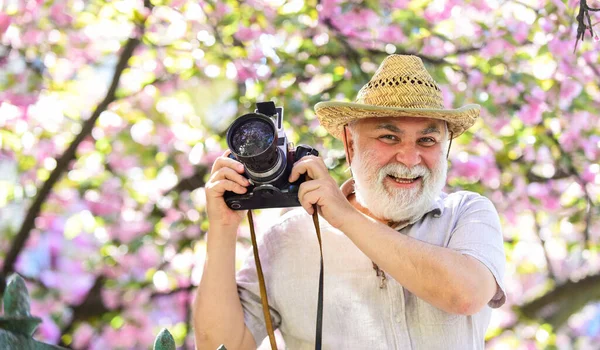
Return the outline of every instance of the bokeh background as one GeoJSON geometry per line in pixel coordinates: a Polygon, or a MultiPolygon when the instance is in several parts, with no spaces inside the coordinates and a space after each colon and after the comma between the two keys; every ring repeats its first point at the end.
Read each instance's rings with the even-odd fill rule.
{"type": "MultiPolygon", "coordinates": [[[[321,100],[352,100],[386,55],[393,53],[418,54],[440,85],[448,108],[476,102],[482,106],[481,118],[473,128],[454,142],[450,157],[449,190],[468,189],[489,196],[501,215],[507,256],[507,303],[495,312],[486,337],[488,349],[594,349],[600,340],[600,222],[598,205],[600,201],[600,43],[588,31],[574,52],[580,0],[386,0],[382,1],[298,0],[145,0],[0,0],[0,258],[3,278],[15,270],[25,278],[32,298],[32,313],[44,319],[35,336],[39,340],[79,349],[148,349],[162,326],[169,329],[182,349],[194,349],[189,307],[204,266],[206,222],[204,184],[214,159],[226,149],[224,135],[233,118],[254,110],[254,102],[272,100],[285,108],[285,126],[290,141],[316,146],[339,183],[347,178],[343,147],[319,126],[312,107],[321,100]]],[[[239,232],[238,254],[240,261],[250,248],[247,222],[239,232]]],[[[258,212],[258,231],[271,223],[280,213],[275,209],[258,212]]],[[[591,10],[589,24],[597,25],[600,16],[591,10]]],[[[587,0],[589,7],[600,7],[600,0],[587,0]]]]}

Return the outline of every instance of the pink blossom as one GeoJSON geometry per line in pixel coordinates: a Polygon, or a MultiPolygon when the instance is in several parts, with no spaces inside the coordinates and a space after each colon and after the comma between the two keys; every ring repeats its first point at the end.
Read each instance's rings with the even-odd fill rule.
{"type": "Polygon", "coordinates": [[[528,144],[524,146],[522,150],[523,154],[523,159],[527,161],[527,162],[531,162],[535,161],[536,157],[536,154],[535,149],[532,145],[528,144]]]}
{"type": "MultiPolygon", "coordinates": [[[[510,125],[510,118],[509,118],[503,117],[505,118],[496,118],[491,120],[487,119],[486,118],[486,123],[490,125],[490,127],[497,133],[501,131],[505,126],[510,125]]],[[[484,110],[482,107],[482,115],[484,115],[484,110]]]]}
{"type": "Polygon", "coordinates": [[[120,294],[116,289],[112,289],[104,288],[101,291],[101,295],[103,303],[108,309],[112,310],[117,308],[121,304],[120,299],[120,294]]]}
{"type": "Polygon", "coordinates": [[[526,104],[516,113],[519,118],[525,125],[530,126],[536,125],[542,121],[542,114],[546,109],[545,104],[538,102],[533,102],[526,104]]]}
{"type": "Polygon", "coordinates": [[[541,203],[545,210],[554,211],[560,208],[560,201],[559,196],[555,195],[548,184],[536,183],[532,183],[528,185],[527,190],[528,194],[532,197],[538,199],[541,203]]]}
{"type": "Polygon", "coordinates": [[[544,209],[548,211],[555,211],[561,208],[560,202],[560,198],[555,195],[551,195],[541,198],[541,202],[544,209]]]}
{"type": "Polygon", "coordinates": [[[469,73],[468,84],[470,87],[474,87],[479,86],[482,84],[483,80],[483,75],[480,71],[476,70],[473,71],[469,73]]]}
{"type": "Polygon", "coordinates": [[[170,151],[170,149],[173,145],[173,141],[177,139],[172,129],[164,125],[158,125],[156,128],[156,142],[158,145],[160,151],[165,153],[170,151]]]}
{"type": "Polygon", "coordinates": [[[484,163],[481,158],[470,154],[466,160],[457,157],[452,160],[452,166],[451,170],[453,175],[456,176],[465,178],[469,181],[476,181],[480,179],[483,174],[484,170],[484,163]]]}
{"type": "Polygon", "coordinates": [[[175,158],[179,167],[178,177],[183,178],[191,176],[195,173],[195,169],[194,165],[189,162],[189,159],[187,155],[183,154],[178,154],[175,158]]]}
{"type": "Polygon", "coordinates": [[[93,327],[87,323],[83,323],[78,326],[73,335],[73,343],[70,345],[75,349],[85,349],[89,347],[91,341],[95,331],[93,327]]]}
{"type": "Polygon", "coordinates": [[[394,9],[406,9],[410,3],[410,0],[392,0],[391,3],[391,8],[394,9]]]}
{"type": "Polygon", "coordinates": [[[4,13],[0,12],[0,37],[4,34],[10,25],[11,23],[11,17],[7,15],[4,13]]]}
{"type": "Polygon", "coordinates": [[[399,26],[393,25],[389,25],[378,32],[378,39],[384,42],[393,43],[402,43],[406,38],[402,30],[399,26]]]}
{"type": "Polygon", "coordinates": [[[81,155],[89,154],[96,151],[95,143],[93,139],[90,137],[88,137],[82,141],[77,150],[80,156],[81,155]]]}
{"type": "Polygon", "coordinates": [[[494,39],[490,39],[486,45],[481,49],[481,56],[484,58],[490,58],[496,56],[500,54],[507,54],[512,50],[506,50],[511,46],[502,38],[496,38],[494,39]]]}
{"type": "Polygon", "coordinates": [[[444,46],[445,42],[437,36],[432,36],[427,38],[424,42],[424,46],[421,51],[424,55],[433,56],[441,56],[445,55],[446,51],[447,51],[444,46]]]}
{"type": "Polygon", "coordinates": [[[247,27],[240,25],[237,31],[234,35],[238,40],[243,41],[252,41],[258,38],[261,34],[261,30],[259,26],[257,25],[252,25],[251,27],[247,27]]]}
{"type": "Polygon", "coordinates": [[[142,322],[146,317],[145,311],[141,307],[145,307],[150,300],[151,296],[151,290],[148,288],[140,290],[130,290],[126,292],[123,298],[129,307],[130,306],[127,310],[127,315],[131,318],[142,322]]]}
{"type": "Polygon", "coordinates": [[[587,140],[581,138],[579,139],[584,152],[585,156],[588,160],[596,161],[597,162],[600,157],[600,148],[597,146],[600,145],[600,137],[597,135],[593,135],[587,140]]]}
{"type": "Polygon", "coordinates": [[[58,27],[62,27],[67,26],[71,24],[73,20],[72,16],[67,13],[65,4],[58,2],[53,4],[50,8],[50,18],[55,22],[58,27]]]}
{"type": "Polygon", "coordinates": [[[28,46],[35,46],[39,45],[43,41],[44,33],[43,31],[35,29],[30,29],[23,33],[22,37],[21,38],[23,45],[28,46]]]}
{"type": "Polygon", "coordinates": [[[149,222],[143,221],[129,221],[123,222],[118,227],[114,227],[111,231],[111,236],[118,238],[121,242],[125,243],[129,243],[143,233],[147,233],[151,230],[152,226],[149,222]]]}
{"type": "Polygon", "coordinates": [[[234,63],[237,73],[237,80],[241,82],[243,82],[247,80],[248,79],[256,79],[257,77],[256,70],[252,65],[252,64],[247,61],[241,60],[236,60],[234,63]]]}
{"type": "Polygon", "coordinates": [[[115,171],[120,172],[125,172],[131,168],[139,166],[138,158],[134,156],[124,155],[117,152],[111,152],[108,156],[108,161],[110,165],[115,171]]]}
{"type": "Polygon", "coordinates": [[[521,109],[517,114],[519,118],[525,125],[530,126],[536,125],[542,121],[542,115],[543,109],[541,108],[541,104],[537,103],[532,104],[524,105],[521,109]]]}
{"type": "Polygon", "coordinates": [[[434,9],[431,7],[426,8],[423,15],[424,19],[430,22],[436,22],[445,20],[451,17],[451,13],[453,6],[451,3],[447,2],[444,5],[443,9],[434,9]]]}
{"type": "Polygon", "coordinates": [[[546,97],[546,92],[538,86],[536,86],[531,90],[530,97],[538,101],[543,101],[546,97]]]}
{"type": "Polygon", "coordinates": [[[28,107],[28,106],[36,103],[39,97],[37,94],[16,93],[9,91],[0,92],[0,100],[10,102],[12,105],[20,107],[28,107]]]}
{"type": "Polygon", "coordinates": [[[216,2],[215,10],[214,14],[216,18],[221,18],[227,14],[231,13],[232,11],[231,7],[224,2],[220,1],[216,2]]]}
{"type": "Polygon", "coordinates": [[[188,229],[184,232],[186,237],[192,239],[198,239],[200,236],[202,231],[199,225],[190,225],[188,229]]]}
{"type": "Polygon", "coordinates": [[[46,270],[41,273],[40,279],[47,287],[59,290],[62,300],[69,304],[77,304],[81,303],[94,283],[94,276],[83,271],[81,264],[74,261],[63,256],[57,258],[58,262],[55,270],[46,270]],[[69,280],[69,284],[64,282],[69,280]]]}
{"type": "Polygon", "coordinates": [[[592,171],[591,169],[591,165],[587,167],[581,175],[582,179],[587,183],[594,183],[596,176],[600,176],[598,173],[592,171]]]}
{"type": "Polygon", "coordinates": [[[93,214],[99,216],[108,216],[120,213],[123,205],[122,188],[119,178],[111,178],[103,183],[98,191],[86,191],[84,195],[85,202],[93,214]]]}
{"type": "Polygon", "coordinates": [[[561,57],[571,52],[574,44],[571,40],[562,40],[558,35],[548,42],[548,48],[551,53],[557,57],[561,57]]]}
{"type": "Polygon", "coordinates": [[[446,86],[441,86],[442,94],[443,101],[446,108],[453,108],[453,104],[454,100],[455,97],[453,92],[446,86]]]}
{"type": "Polygon", "coordinates": [[[140,260],[140,264],[143,269],[149,269],[157,266],[160,262],[162,257],[155,245],[147,244],[141,247],[138,251],[137,254],[140,260]]]}
{"type": "Polygon", "coordinates": [[[527,39],[529,32],[530,27],[527,23],[520,21],[513,21],[508,27],[508,28],[511,32],[513,36],[513,37],[517,43],[522,43],[527,39]]]}
{"type": "MultiPolygon", "coordinates": [[[[547,18],[540,18],[539,21],[539,23],[543,31],[547,33],[554,33],[555,31],[555,22],[547,18]]],[[[545,1],[547,0],[543,0],[545,1]]]]}
{"type": "Polygon", "coordinates": [[[335,27],[343,34],[351,38],[366,40],[370,40],[371,38],[370,28],[375,24],[380,22],[378,15],[373,11],[369,9],[363,9],[357,8],[342,15],[332,18],[332,21],[335,27]]]}
{"type": "Polygon", "coordinates": [[[42,321],[41,325],[39,327],[36,332],[36,338],[44,342],[52,344],[57,344],[60,337],[60,330],[56,323],[51,319],[49,315],[41,315],[42,321]]]}
{"type": "Polygon", "coordinates": [[[341,9],[340,5],[342,1],[340,0],[322,0],[317,8],[320,22],[335,15],[339,15],[341,13],[341,9]]]}
{"type": "Polygon", "coordinates": [[[500,180],[501,172],[497,167],[494,160],[492,155],[486,161],[486,167],[483,175],[481,179],[482,183],[487,187],[491,189],[500,188],[500,180]]]}
{"type": "Polygon", "coordinates": [[[101,335],[108,344],[107,349],[134,349],[137,342],[137,338],[135,332],[135,328],[134,328],[126,323],[118,329],[115,329],[109,326],[105,327],[101,335]]]}
{"type": "Polygon", "coordinates": [[[559,105],[561,109],[565,110],[569,108],[574,98],[578,96],[583,91],[583,86],[578,82],[573,79],[567,79],[562,82],[560,92],[560,98],[559,105]]]}

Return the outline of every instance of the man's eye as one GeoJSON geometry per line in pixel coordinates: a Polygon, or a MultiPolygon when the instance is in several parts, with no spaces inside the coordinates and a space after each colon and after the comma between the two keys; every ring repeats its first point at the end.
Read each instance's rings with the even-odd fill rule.
{"type": "Polygon", "coordinates": [[[424,137],[419,140],[420,142],[421,143],[425,145],[433,145],[437,142],[436,141],[434,138],[428,137],[424,137]]]}
{"type": "Polygon", "coordinates": [[[394,135],[383,135],[378,138],[385,140],[386,141],[398,141],[398,138],[394,135]]]}

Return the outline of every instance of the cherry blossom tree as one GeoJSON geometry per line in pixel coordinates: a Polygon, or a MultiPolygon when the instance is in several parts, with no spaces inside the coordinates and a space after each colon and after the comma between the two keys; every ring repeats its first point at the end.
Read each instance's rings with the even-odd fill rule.
{"type": "MultiPolygon", "coordinates": [[[[592,347],[600,338],[600,219],[600,116],[600,58],[596,32],[598,0],[377,1],[305,0],[144,0],[0,0],[0,237],[1,284],[12,271],[23,275],[33,296],[32,312],[44,320],[35,337],[77,349],[148,348],[161,327],[168,327],[180,347],[194,348],[190,322],[191,303],[202,272],[207,224],[203,186],[212,163],[227,148],[224,138],[228,124],[237,116],[253,110],[255,102],[271,100],[285,107],[285,127],[292,142],[316,146],[339,183],[347,178],[343,146],[320,127],[311,107],[321,100],[353,100],[359,88],[366,83],[384,57],[392,53],[419,55],[440,85],[448,108],[476,102],[482,106],[481,121],[452,144],[448,190],[467,189],[487,195],[501,213],[507,257],[507,304],[494,313],[487,336],[489,349],[592,347]]],[[[279,209],[261,210],[255,221],[258,232],[279,215],[279,209]]],[[[240,262],[250,247],[246,223],[240,228],[238,251],[240,262]]]]}

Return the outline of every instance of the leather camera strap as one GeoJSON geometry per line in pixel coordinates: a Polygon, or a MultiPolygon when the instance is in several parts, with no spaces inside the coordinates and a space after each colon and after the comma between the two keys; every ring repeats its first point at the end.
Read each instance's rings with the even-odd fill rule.
{"type": "MultiPolygon", "coordinates": [[[[263,311],[266,327],[272,350],[277,350],[277,349],[272,322],[270,315],[266,290],[265,282],[259,257],[254,227],[253,218],[250,209],[248,212],[248,217],[254,256],[256,264],[260,292],[263,311]]],[[[316,231],[319,244],[320,254],[320,266],[319,285],[318,300],[316,325],[315,346],[315,350],[321,350],[322,338],[323,295],[323,275],[324,271],[323,266],[323,262],[322,245],[320,229],[318,222],[318,215],[317,206],[314,205],[313,221],[316,231]]]]}
{"type": "Polygon", "coordinates": [[[254,226],[251,210],[248,210],[248,219],[250,228],[252,245],[253,245],[253,251],[256,265],[258,278],[259,282],[259,286],[264,317],[265,322],[272,350],[277,350],[277,349],[272,322],[270,315],[267,296],[264,278],[260,261],[258,251],[254,226]]]}
{"type": "Polygon", "coordinates": [[[315,350],[321,350],[322,340],[322,329],[323,307],[323,282],[324,274],[322,244],[321,238],[320,227],[318,221],[318,213],[317,206],[313,204],[313,221],[317,236],[319,244],[320,254],[320,263],[319,286],[318,297],[317,316],[316,325],[315,346],[315,350]]]}

